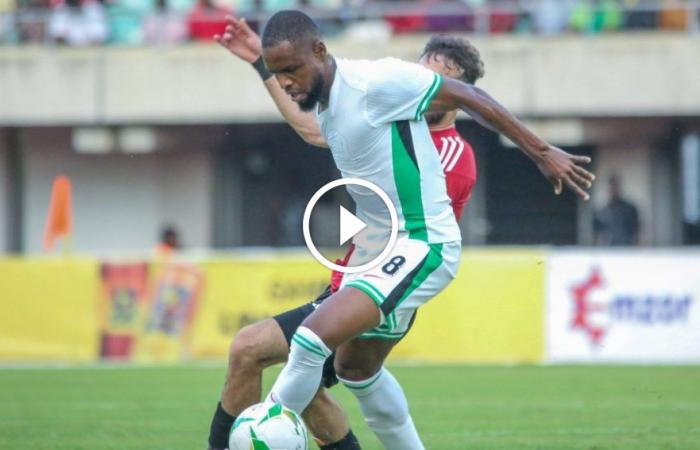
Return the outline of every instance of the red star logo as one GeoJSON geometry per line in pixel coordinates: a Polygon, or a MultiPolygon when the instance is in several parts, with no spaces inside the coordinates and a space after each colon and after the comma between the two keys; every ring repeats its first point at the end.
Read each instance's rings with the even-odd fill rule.
{"type": "Polygon", "coordinates": [[[589,297],[590,293],[595,289],[600,289],[603,285],[603,280],[599,268],[595,266],[588,278],[579,284],[572,286],[571,290],[575,306],[574,316],[571,323],[571,328],[575,330],[580,329],[586,334],[594,345],[599,345],[606,331],[605,328],[596,325],[591,322],[591,314],[606,310],[605,305],[592,302],[589,297]]]}

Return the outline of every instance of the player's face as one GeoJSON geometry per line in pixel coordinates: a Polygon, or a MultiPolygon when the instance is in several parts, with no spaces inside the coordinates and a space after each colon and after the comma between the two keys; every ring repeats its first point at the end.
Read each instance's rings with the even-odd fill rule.
{"type": "Polygon", "coordinates": [[[321,53],[314,45],[319,43],[299,43],[296,47],[289,42],[285,41],[273,47],[263,49],[263,57],[267,67],[276,77],[280,85],[293,101],[297,103],[302,110],[307,111],[312,110],[318,102],[323,92],[323,62],[325,58],[325,46],[321,53]]]}
{"type": "MultiPolygon", "coordinates": [[[[420,58],[419,63],[423,66],[440,74],[452,78],[459,79],[462,74],[462,72],[455,63],[447,58],[443,55],[425,55],[420,58]]],[[[445,112],[427,112],[425,115],[426,120],[429,125],[440,123],[445,117],[447,113],[445,112]]]]}

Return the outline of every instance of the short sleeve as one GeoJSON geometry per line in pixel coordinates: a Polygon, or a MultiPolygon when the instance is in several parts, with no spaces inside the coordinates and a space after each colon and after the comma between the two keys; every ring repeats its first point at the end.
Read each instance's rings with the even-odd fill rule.
{"type": "Polygon", "coordinates": [[[432,100],[439,90],[442,80],[440,75],[417,64],[403,61],[393,58],[385,58],[374,62],[368,75],[366,108],[369,122],[375,126],[402,120],[421,120],[432,100]]]}

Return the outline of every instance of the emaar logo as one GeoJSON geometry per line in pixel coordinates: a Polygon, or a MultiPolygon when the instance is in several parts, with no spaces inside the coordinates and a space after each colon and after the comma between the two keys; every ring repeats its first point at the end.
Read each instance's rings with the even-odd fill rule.
{"type": "Polygon", "coordinates": [[[571,293],[574,304],[573,317],[570,324],[571,329],[583,332],[590,341],[593,346],[599,346],[608,332],[612,327],[627,324],[650,326],[668,326],[688,322],[691,307],[694,302],[691,293],[681,295],[666,293],[633,294],[622,292],[617,293],[611,287],[612,293],[607,298],[599,299],[594,299],[594,293],[608,287],[602,272],[599,267],[593,267],[588,277],[571,287],[571,293]]]}

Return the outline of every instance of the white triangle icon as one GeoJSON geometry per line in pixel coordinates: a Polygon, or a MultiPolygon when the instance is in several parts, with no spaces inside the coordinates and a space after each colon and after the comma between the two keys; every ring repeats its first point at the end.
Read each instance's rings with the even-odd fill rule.
{"type": "Polygon", "coordinates": [[[344,244],[362,230],[368,225],[359,219],[342,206],[340,206],[339,214],[340,214],[340,245],[344,244]]]}

